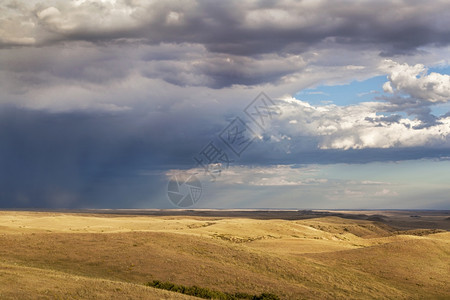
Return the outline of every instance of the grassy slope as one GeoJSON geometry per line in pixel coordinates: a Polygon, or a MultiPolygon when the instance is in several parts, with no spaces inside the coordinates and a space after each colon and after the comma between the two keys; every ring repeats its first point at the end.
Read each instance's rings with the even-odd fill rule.
{"type": "Polygon", "coordinates": [[[52,270],[14,265],[4,263],[0,263],[0,299],[34,299],[38,298],[51,299],[135,299],[197,299],[197,298],[143,286],[139,284],[128,283],[87,277],[77,276],[64,272],[59,272],[52,270]]]}
{"type": "MultiPolygon", "coordinates": [[[[385,225],[369,221],[353,220],[329,217],[296,221],[274,220],[258,220],[227,218],[118,216],[96,215],[76,215],[56,213],[0,212],[0,262],[11,267],[15,264],[15,272],[23,278],[37,276],[34,272],[43,272],[40,277],[62,282],[64,287],[69,280],[65,276],[78,276],[84,280],[96,280],[100,282],[97,288],[91,290],[82,282],[67,292],[72,293],[81,287],[86,295],[97,295],[101,290],[114,291],[115,285],[121,286],[121,291],[135,291],[126,284],[140,284],[155,279],[186,285],[197,285],[223,291],[252,293],[271,292],[286,298],[405,298],[444,297],[450,295],[450,233],[446,232],[421,236],[396,234],[394,230],[385,225]],[[53,277],[51,272],[64,275],[53,277]]],[[[0,282],[0,293],[6,293],[11,286],[0,282]]],[[[52,282],[44,287],[53,293],[57,284],[52,282]]],[[[7,276],[4,267],[0,267],[0,278],[7,276]]],[[[136,288],[137,298],[140,292],[149,288],[136,288]]]]}

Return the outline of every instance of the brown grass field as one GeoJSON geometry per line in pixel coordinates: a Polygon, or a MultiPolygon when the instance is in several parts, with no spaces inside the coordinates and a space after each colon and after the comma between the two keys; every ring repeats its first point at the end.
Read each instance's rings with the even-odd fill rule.
{"type": "Polygon", "coordinates": [[[442,212],[372,212],[310,212],[193,211],[130,211],[50,212],[0,211],[0,299],[196,299],[188,296],[145,286],[146,281],[159,280],[190,286],[194,285],[225,292],[245,292],[251,294],[269,292],[277,295],[282,299],[450,299],[450,216],[448,211],[442,212]]]}

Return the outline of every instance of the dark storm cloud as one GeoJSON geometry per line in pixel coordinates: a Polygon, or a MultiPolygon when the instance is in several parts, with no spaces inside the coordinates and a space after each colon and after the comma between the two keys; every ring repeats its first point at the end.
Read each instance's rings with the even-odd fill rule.
{"type": "MultiPolygon", "coordinates": [[[[130,207],[168,207],[169,203],[166,199],[167,170],[184,168],[188,169],[196,166],[193,158],[210,140],[216,140],[222,123],[204,128],[205,120],[194,121],[195,116],[180,117],[176,125],[164,118],[150,118],[137,112],[122,112],[118,114],[94,113],[51,113],[13,108],[3,108],[0,112],[0,164],[2,168],[0,175],[0,207],[22,208],[39,207],[55,207],[90,208],[107,207],[111,208],[130,207]]],[[[306,138],[296,140],[299,145],[294,152],[288,153],[269,140],[255,141],[240,158],[228,153],[236,165],[316,164],[339,163],[366,163],[376,161],[391,161],[426,158],[449,157],[450,153],[447,148],[433,149],[420,147],[404,149],[324,150],[316,150],[318,139],[306,138]]]]}
{"type": "Polygon", "coordinates": [[[276,83],[282,77],[300,70],[304,65],[303,60],[296,58],[290,58],[275,56],[265,56],[255,59],[248,57],[235,56],[231,57],[222,55],[212,55],[205,53],[202,58],[198,57],[194,63],[189,57],[186,61],[168,60],[154,60],[149,63],[147,68],[143,68],[143,75],[150,78],[160,78],[172,84],[183,86],[207,86],[211,88],[217,89],[231,86],[235,84],[251,86],[252,85],[271,83],[276,83]]]}
{"type": "MultiPolygon", "coordinates": [[[[380,75],[380,55],[397,55],[402,62],[406,56],[436,63],[439,47],[448,45],[450,40],[450,7],[446,2],[336,1],[153,1],[126,0],[112,1],[1,1],[0,7],[0,207],[164,207],[168,205],[165,194],[167,170],[194,168],[193,157],[226,127],[262,89],[278,99],[284,108],[281,120],[261,135],[262,139],[254,142],[236,163],[245,165],[355,163],[448,157],[448,114],[436,119],[428,108],[434,103],[445,103],[448,99],[448,78],[435,75],[416,77],[421,68],[413,67],[408,78],[390,75],[388,89],[393,94],[381,103],[344,106],[312,105],[289,97],[303,88],[321,84],[333,84],[380,75]],[[377,116],[378,112],[405,112],[419,117],[423,123],[393,115],[389,117],[377,116]],[[427,58],[418,55],[424,46],[433,53],[427,58]]],[[[411,65],[393,64],[402,75],[411,65]]]]}
{"type": "MultiPolygon", "coordinates": [[[[251,56],[272,52],[300,53],[317,43],[376,46],[384,55],[415,51],[419,46],[431,45],[444,46],[450,42],[449,20],[450,6],[444,1],[418,2],[396,1],[319,1],[315,2],[295,1],[255,2],[229,1],[223,2],[199,1],[170,1],[158,2],[119,1],[114,2],[95,3],[85,2],[76,6],[70,2],[26,4],[11,3],[8,7],[9,14],[21,16],[17,21],[15,30],[18,34],[10,33],[2,38],[3,47],[20,43],[33,44],[43,45],[63,41],[82,40],[100,43],[107,41],[119,42],[124,39],[140,39],[153,44],[164,43],[196,43],[204,45],[212,52],[251,56]]],[[[4,21],[5,25],[12,26],[11,21],[4,21]]]]}
{"type": "MultiPolygon", "coordinates": [[[[450,5],[439,1],[420,3],[381,1],[322,1],[312,2],[294,1],[254,2],[232,1],[221,2],[199,1],[167,1],[145,2],[126,0],[98,2],[80,1],[71,2],[35,1],[11,1],[3,4],[0,22],[0,50],[2,47],[2,70],[13,70],[21,80],[37,85],[44,84],[48,81],[75,80],[98,83],[124,78],[134,71],[152,78],[160,78],[170,83],[182,86],[204,86],[212,88],[221,88],[236,85],[254,85],[277,82],[292,74],[304,71],[306,64],[304,60],[294,56],[312,52],[341,49],[351,52],[373,51],[384,55],[407,54],[417,53],[419,48],[425,46],[446,46],[450,40],[450,5]],[[52,77],[46,78],[48,72],[52,77]]],[[[339,64],[342,57],[332,62],[339,64]]]]}
{"type": "Polygon", "coordinates": [[[450,6],[444,2],[410,3],[383,1],[362,1],[358,2],[336,1],[301,2],[296,1],[254,2],[230,1],[223,2],[197,1],[178,2],[172,1],[141,2],[137,1],[73,2],[37,2],[12,2],[3,4],[3,17],[0,22],[0,49],[9,50],[16,46],[33,47],[33,56],[25,49],[9,52],[3,50],[7,69],[10,64],[21,66],[21,77],[35,84],[42,83],[42,77],[28,72],[37,69],[42,72],[49,72],[58,79],[76,79],[98,83],[127,76],[132,70],[137,70],[145,76],[161,78],[167,82],[181,86],[205,86],[213,88],[221,88],[236,85],[255,85],[278,81],[291,74],[303,71],[306,62],[294,56],[310,52],[341,49],[358,52],[371,51],[385,55],[416,53],[421,46],[446,46],[450,40],[449,20],[450,6]]]}
{"type": "MultiPolygon", "coordinates": [[[[161,184],[163,170],[172,167],[191,166],[193,155],[208,136],[202,136],[193,141],[162,118],[149,119],[139,114],[123,113],[118,115],[91,113],[68,113],[56,114],[8,107],[0,109],[0,166],[0,207],[133,207],[140,201],[152,205],[155,200],[153,196],[161,184]],[[146,176],[149,170],[153,170],[150,176],[146,176]]],[[[192,121],[179,119],[179,124],[183,124],[184,130],[194,126],[192,121]]],[[[201,128],[191,128],[200,132],[201,128]]]]}

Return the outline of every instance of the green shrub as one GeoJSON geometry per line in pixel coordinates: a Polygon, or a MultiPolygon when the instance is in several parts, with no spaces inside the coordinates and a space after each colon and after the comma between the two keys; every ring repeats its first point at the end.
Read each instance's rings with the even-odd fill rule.
{"type": "Polygon", "coordinates": [[[162,282],[158,280],[154,280],[151,282],[149,282],[145,285],[152,287],[166,290],[180,293],[197,297],[207,299],[232,300],[240,300],[244,299],[255,300],[279,300],[279,297],[273,294],[267,293],[263,293],[260,295],[252,295],[245,293],[238,292],[233,294],[224,292],[211,290],[207,288],[204,288],[196,286],[189,286],[191,287],[176,284],[168,282],[162,282]]]}

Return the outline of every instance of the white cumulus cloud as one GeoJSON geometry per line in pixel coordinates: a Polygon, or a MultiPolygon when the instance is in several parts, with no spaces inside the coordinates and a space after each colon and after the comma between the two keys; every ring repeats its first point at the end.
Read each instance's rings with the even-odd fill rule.
{"type": "Polygon", "coordinates": [[[387,72],[389,81],[384,84],[383,88],[385,92],[387,92],[398,95],[403,95],[418,101],[428,103],[444,103],[450,101],[450,76],[445,74],[441,74],[434,72],[427,74],[427,69],[424,65],[420,64],[413,65],[403,64],[390,60],[386,60],[382,68],[383,70],[387,72]]]}

